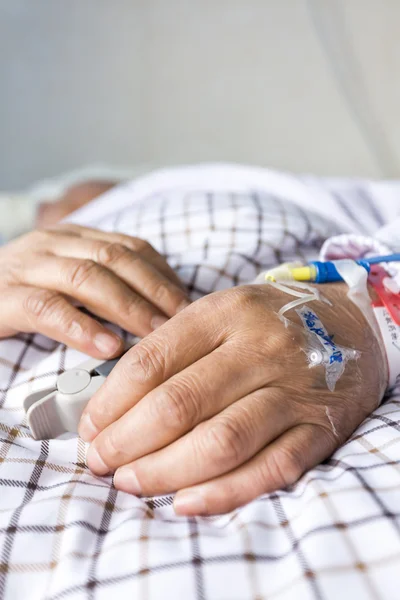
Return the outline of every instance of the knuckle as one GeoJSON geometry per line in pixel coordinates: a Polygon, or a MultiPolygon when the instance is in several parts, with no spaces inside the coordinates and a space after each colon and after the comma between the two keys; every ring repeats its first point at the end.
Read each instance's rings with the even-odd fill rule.
{"type": "Polygon", "coordinates": [[[78,318],[71,320],[65,315],[63,319],[59,319],[58,326],[68,338],[78,340],[82,340],[86,339],[90,333],[87,323],[85,327],[83,325],[83,321],[78,315],[78,318]]]}
{"type": "Polygon", "coordinates": [[[199,412],[195,398],[189,386],[182,382],[171,384],[165,384],[159,394],[154,399],[152,403],[152,409],[163,424],[163,426],[169,430],[180,432],[190,430],[197,421],[199,412]]]}
{"type": "MultiPolygon", "coordinates": [[[[137,318],[139,309],[143,310],[145,307],[145,302],[142,297],[133,292],[121,300],[119,309],[118,313],[126,315],[128,319],[133,319],[137,318]]],[[[140,316],[143,318],[143,314],[140,316]]]]}
{"type": "Polygon", "coordinates": [[[49,314],[54,312],[55,305],[59,302],[60,298],[56,292],[52,292],[48,290],[35,290],[27,295],[24,301],[24,306],[23,304],[24,311],[28,316],[37,320],[45,320],[49,314]]]}
{"type": "Polygon", "coordinates": [[[153,342],[152,344],[142,342],[135,346],[126,356],[121,363],[122,375],[122,379],[127,379],[136,382],[144,383],[157,376],[161,379],[164,377],[165,367],[165,353],[158,344],[153,342]]]}
{"type": "Polygon", "coordinates": [[[37,244],[45,245],[50,242],[53,241],[55,236],[57,232],[50,229],[44,228],[42,229],[38,229],[36,230],[31,234],[32,238],[30,241],[31,243],[35,242],[37,244]]]}
{"type": "Polygon", "coordinates": [[[269,334],[264,341],[267,345],[269,350],[274,352],[279,352],[279,355],[288,357],[297,352],[299,343],[297,343],[296,338],[296,332],[281,328],[271,328],[269,334]]]}
{"type": "Polygon", "coordinates": [[[98,262],[106,266],[110,266],[120,261],[132,253],[130,251],[124,244],[117,242],[107,243],[101,244],[98,250],[97,254],[98,262]]]}
{"type": "Polygon", "coordinates": [[[304,470],[300,452],[297,452],[294,448],[290,448],[284,445],[282,445],[271,453],[263,466],[263,478],[271,483],[275,489],[285,488],[294,483],[300,478],[304,470]]]}
{"type": "Polygon", "coordinates": [[[205,296],[200,299],[196,302],[191,305],[191,310],[196,312],[199,314],[206,311],[210,313],[210,314],[214,313],[221,312],[225,313],[227,309],[230,309],[232,304],[232,294],[231,290],[228,290],[224,292],[217,291],[205,296]]]}
{"type": "Polygon", "coordinates": [[[19,283],[23,277],[24,261],[21,257],[17,256],[10,257],[2,273],[2,278],[4,283],[10,284],[19,283]]]}
{"type": "Polygon", "coordinates": [[[51,226],[51,229],[46,230],[53,235],[60,235],[74,237],[82,237],[82,232],[86,229],[79,225],[71,223],[58,223],[51,226]]]}
{"type": "Polygon", "coordinates": [[[140,253],[144,253],[153,251],[153,247],[152,246],[149,242],[140,238],[132,238],[130,242],[131,249],[136,252],[140,253]]]}
{"type": "Polygon", "coordinates": [[[247,314],[250,307],[254,313],[254,299],[255,295],[251,286],[241,286],[230,289],[216,292],[205,297],[204,299],[207,303],[209,310],[213,310],[221,312],[233,318],[237,319],[238,315],[243,315],[247,314]]]}
{"type": "Polygon", "coordinates": [[[243,285],[231,291],[232,296],[232,300],[234,304],[237,308],[244,309],[252,306],[254,302],[255,294],[253,287],[243,285]]]}
{"type": "Polygon", "coordinates": [[[92,277],[94,273],[98,272],[99,267],[95,261],[89,260],[78,260],[74,262],[72,267],[67,274],[67,278],[69,283],[73,289],[78,290],[92,277]]]}
{"type": "Polygon", "coordinates": [[[219,417],[216,421],[209,429],[205,438],[205,445],[207,453],[211,453],[212,458],[218,466],[220,465],[225,469],[241,463],[246,452],[246,444],[247,437],[239,423],[225,417],[219,417]]]}
{"type": "Polygon", "coordinates": [[[156,304],[162,304],[170,298],[176,288],[170,283],[166,280],[157,280],[153,286],[151,292],[152,302],[156,304]]]}

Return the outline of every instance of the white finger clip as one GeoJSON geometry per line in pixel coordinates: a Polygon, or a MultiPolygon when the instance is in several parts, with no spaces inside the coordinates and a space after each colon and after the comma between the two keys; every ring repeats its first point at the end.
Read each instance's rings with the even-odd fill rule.
{"type": "Polygon", "coordinates": [[[24,409],[27,415],[27,420],[33,436],[37,440],[52,439],[68,432],[76,433],[81,415],[89,400],[100,387],[120,358],[108,361],[90,359],[75,368],[66,371],[58,376],[55,386],[35,392],[26,397],[24,401],[24,409]]]}

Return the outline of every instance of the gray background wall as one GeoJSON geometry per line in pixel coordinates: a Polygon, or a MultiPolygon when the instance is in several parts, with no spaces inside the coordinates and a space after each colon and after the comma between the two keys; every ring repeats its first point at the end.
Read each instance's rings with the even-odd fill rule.
{"type": "Polygon", "coordinates": [[[97,162],[120,165],[161,164],[215,160],[230,160],[322,174],[360,175],[391,177],[400,174],[400,2],[393,0],[0,0],[0,188],[18,188],[40,178],[97,162]]]}

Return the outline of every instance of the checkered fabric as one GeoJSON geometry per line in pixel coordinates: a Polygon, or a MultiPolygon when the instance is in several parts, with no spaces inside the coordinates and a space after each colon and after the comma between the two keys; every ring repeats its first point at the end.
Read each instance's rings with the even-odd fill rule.
{"type": "MultiPolygon", "coordinates": [[[[114,490],[111,479],[94,477],[85,466],[85,444],[75,437],[41,442],[32,440],[21,406],[26,393],[53,384],[58,374],[84,360],[82,355],[39,335],[19,335],[0,344],[0,598],[12,600],[105,600],[111,598],[151,600],[179,599],[192,600],[275,600],[399,599],[400,588],[400,396],[391,395],[328,461],[304,475],[293,488],[267,495],[230,514],[212,518],[179,518],[174,515],[170,497],[140,499],[114,490]]],[[[352,231],[351,218],[339,207],[330,184],[265,172],[261,180],[255,172],[239,181],[234,167],[220,171],[200,169],[190,178],[185,171],[117,188],[78,213],[73,221],[111,231],[119,231],[149,240],[168,260],[188,286],[194,299],[213,291],[253,280],[259,271],[285,260],[316,258],[323,241],[333,235],[352,231]]],[[[383,226],[398,209],[386,201],[388,190],[374,196],[370,186],[363,187],[374,211],[357,191],[355,182],[339,194],[341,202],[365,216],[365,235],[383,226]],[[382,207],[373,225],[375,206],[382,207]]]]}

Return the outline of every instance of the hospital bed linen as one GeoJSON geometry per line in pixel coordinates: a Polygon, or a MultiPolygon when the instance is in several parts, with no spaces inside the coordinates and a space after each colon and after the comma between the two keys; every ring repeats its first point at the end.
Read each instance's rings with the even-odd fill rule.
{"type": "MultiPolygon", "coordinates": [[[[395,390],[332,457],[303,476],[292,488],[264,496],[225,516],[183,519],[174,515],[171,496],[139,499],[113,489],[111,478],[95,478],[85,466],[85,444],[75,437],[41,442],[32,440],[21,405],[26,393],[53,384],[58,374],[84,360],[82,355],[39,335],[21,334],[0,344],[0,599],[65,600],[118,598],[208,600],[277,600],[398,599],[400,578],[400,396],[395,390]]],[[[400,213],[399,183],[324,180],[227,165],[207,166],[159,172],[117,187],[71,216],[71,222],[142,237],[163,253],[187,285],[194,300],[213,291],[252,281],[259,271],[285,260],[317,258],[324,240],[342,234],[373,237],[368,243],[395,248],[399,242],[394,221],[400,213]]]]}

